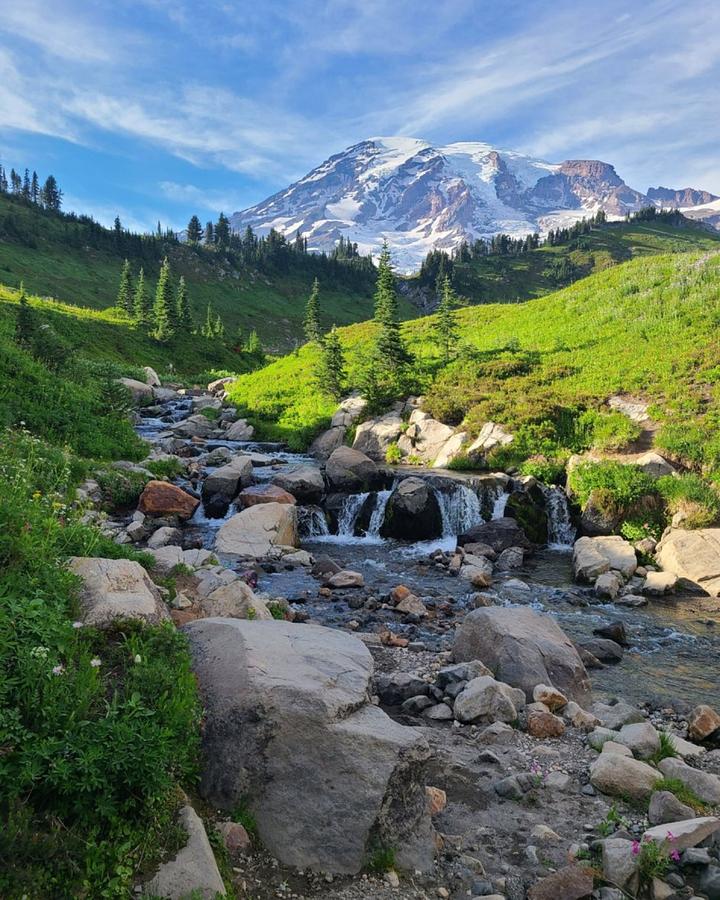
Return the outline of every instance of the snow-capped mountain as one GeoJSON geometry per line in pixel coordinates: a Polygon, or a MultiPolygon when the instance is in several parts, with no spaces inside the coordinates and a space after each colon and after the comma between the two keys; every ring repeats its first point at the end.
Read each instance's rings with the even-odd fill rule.
{"type": "Polygon", "coordinates": [[[715,201],[714,195],[691,189],[676,192],[666,188],[651,189],[656,196],[645,195],[627,186],[610,164],[593,160],[570,160],[555,164],[479,142],[460,142],[437,147],[416,138],[393,137],[368,139],[330,158],[294,184],[253,207],[232,215],[231,227],[239,232],[249,225],[261,235],[273,228],[292,238],[301,231],[313,251],[332,250],[341,235],[357,243],[361,253],[376,253],[385,238],[389,242],[396,264],[401,271],[415,271],[428,251],[434,248],[451,250],[462,241],[504,232],[516,236],[569,224],[602,208],[612,219],[654,203],[658,205],[691,205],[715,201]]]}

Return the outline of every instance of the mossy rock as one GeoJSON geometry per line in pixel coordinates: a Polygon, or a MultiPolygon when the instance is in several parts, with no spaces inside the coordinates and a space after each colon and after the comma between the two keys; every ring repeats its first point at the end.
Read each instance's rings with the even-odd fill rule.
{"type": "Polygon", "coordinates": [[[542,544],[547,543],[548,537],[547,519],[544,501],[540,501],[529,493],[521,491],[514,491],[508,499],[505,511],[506,516],[514,518],[522,528],[529,540],[536,544],[542,544]]]}

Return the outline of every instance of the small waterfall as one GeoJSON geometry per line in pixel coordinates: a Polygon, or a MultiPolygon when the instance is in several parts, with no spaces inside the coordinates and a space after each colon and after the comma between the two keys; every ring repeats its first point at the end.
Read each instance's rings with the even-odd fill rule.
{"type": "Polygon", "coordinates": [[[344,500],[338,516],[338,537],[354,537],[355,522],[369,495],[368,491],[364,493],[354,494],[348,495],[344,500]]]}
{"type": "Polygon", "coordinates": [[[505,491],[503,486],[500,486],[493,504],[491,519],[494,520],[504,517],[505,511],[509,496],[509,494],[505,491]]]}
{"type": "Polygon", "coordinates": [[[573,546],[576,535],[576,530],[571,521],[569,507],[565,491],[559,487],[552,487],[547,490],[546,497],[546,506],[548,525],[548,545],[556,549],[569,549],[573,546]]]}
{"type": "Polygon", "coordinates": [[[452,537],[463,533],[483,521],[480,501],[476,493],[470,488],[462,484],[456,484],[450,492],[437,491],[436,495],[440,506],[443,530],[443,537],[452,537]]]}
{"type": "Polygon", "coordinates": [[[384,522],[386,506],[393,490],[385,490],[377,492],[373,511],[370,518],[367,534],[370,537],[379,537],[380,530],[384,522]]]}
{"type": "Polygon", "coordinates": [[[309,506],[307,507],[298,507],[298,526],[301,537],[306,538],[322,537],[329,534],[329,531],[326,518],[323,510],[316,506],[309,506]]]}

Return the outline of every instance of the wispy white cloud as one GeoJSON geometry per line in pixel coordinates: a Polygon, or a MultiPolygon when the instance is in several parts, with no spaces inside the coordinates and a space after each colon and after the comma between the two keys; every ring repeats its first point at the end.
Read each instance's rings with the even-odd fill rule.
{"type": "Polygon", "coordinates": [[[243,206],[244,197],[221,190],[201,188],[192,184],[183,184],[171,181],[160,181],[159,187],[163,195],[172,201],[186,203],[199,210],[212,210],[215,214],[219,211],[234,212],[243,206]]]}

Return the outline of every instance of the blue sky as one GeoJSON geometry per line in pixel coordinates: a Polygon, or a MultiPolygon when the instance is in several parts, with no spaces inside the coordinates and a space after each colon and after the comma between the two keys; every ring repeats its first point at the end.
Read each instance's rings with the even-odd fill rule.
{"type": "Polygon", "coordinates": [[[158,221],[179,228],[194,211],[204,220],[247,207],[286,185],[335,152],[369,136],[403,134],[438,142],[480,140],[558,161],[567,158],[599,158],[613,163],[628,183],[642,191],[651,185],[702,187],[720,193],[720,5],[714,0],[637,0],[633,2],[486,2],[482,0],[294,0],[218,0],[0,0],[0,159],[8,166],[36,168],[42,176],[52,171],[66,192],[66,205],[110,222],[117,212],[127,226],[142,230],[158,221]]]}

